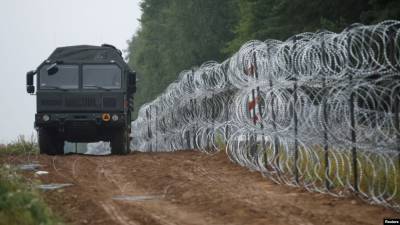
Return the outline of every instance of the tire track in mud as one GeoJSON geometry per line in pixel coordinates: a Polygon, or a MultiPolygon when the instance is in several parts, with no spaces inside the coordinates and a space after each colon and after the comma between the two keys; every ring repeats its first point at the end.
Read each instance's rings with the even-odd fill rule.
{"type": "Polygon", "coordinates": [[[100,202],[100,204],[102,207],[111,218],[115,221],[122,225],[139,225],[139,224],[132,221],[123,214],[117,209],[115,207],[112,203],[106,202],[100,202]]]}

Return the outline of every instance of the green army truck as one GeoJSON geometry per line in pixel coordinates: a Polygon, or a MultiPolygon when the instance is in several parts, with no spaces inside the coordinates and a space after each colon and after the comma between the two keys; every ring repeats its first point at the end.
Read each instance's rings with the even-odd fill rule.
{"type": "Polygon", "coordinates": [[[133,110],[133,95],[136,90],[136,73],[130,69],[124,60],[120,51],[113,46],[105,44],[101,46],[90,46],[86,45],[63,47],[58,48],[35,70],[27,73],[27,93],[35,94],[34,76],[36,75],[37,92],[36,90],[37,108],[34,125],[38,133],[38,140],[41,154],[57,155],[64,153],[64,141],[75,142],[89,142],[106,141],[111,143],[111,154],[128,154],[130,150],[130,136],[131,114],[133,110]]]}

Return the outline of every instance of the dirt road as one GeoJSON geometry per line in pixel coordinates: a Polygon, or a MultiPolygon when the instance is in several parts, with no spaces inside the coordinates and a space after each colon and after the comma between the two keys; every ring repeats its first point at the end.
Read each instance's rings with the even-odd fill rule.
{"type": "Polygon", "coordinates": [[[65,156],[11,157],[3,159],[16,164],[29,161],[38,161],[42,166],[42,170],[49,171],[49,175],[39,176],[43,183],[73,183],[70,187],[44,193],[45,199],[56,213],[62,216],[68,224],[80,224],[179,225],[202,225],[225,224],[250,225],[256,224],[287,225],[291,224],[298,225],[326,224],[343,225],[367,224],[378,225],[383,224],[383,218],[392,217],[400,217],[398,213],[379,206],[371,206],[355,198],[340,199],[316,193],[311,193],[295,188],[275,184],[263,177],[257,172],[252,172],[230,162],[224,153],[211,155],[190,151],[184,152],[143,154],[145,153],[134,153],[127,156],[83,156],[79,155],[65,156]]]}

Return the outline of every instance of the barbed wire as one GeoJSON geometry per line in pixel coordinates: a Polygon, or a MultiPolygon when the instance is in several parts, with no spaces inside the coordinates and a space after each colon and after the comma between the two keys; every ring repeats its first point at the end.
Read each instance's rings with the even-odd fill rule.
{"type": "Polygon", "coordinates": [[[224,149],[231,160],[241,165],[260,172],[267,177],[278,183],[302,187],[308,190],[342,196],[351,191],[367,201],[400,210],[400,154],[400,103],[400,21],[385,21],[373,26],[354,24],[340,33],[325,31],[298,34],[285,41],[269,40],[263,41],[251,41],[242,46],[240,50],[223,63],[207,62],[198,68],[181,72],[178,80],[173,83],[156,99],[140,108],[138,118],[132,124],[132,149],[145,152],[196,149],[209,154],[224,149]]]}

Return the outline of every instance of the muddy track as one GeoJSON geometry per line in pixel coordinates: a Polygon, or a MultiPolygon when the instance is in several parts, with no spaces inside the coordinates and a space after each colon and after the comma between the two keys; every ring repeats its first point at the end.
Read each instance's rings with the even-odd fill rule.
{"type": "MultiPolygon", "coordinates": [[[[18,157],[3,157],[0,161],[8,161],[16,164],[29,161],[37,161],[43,165],[42,170],[50,171],[49,175],[39,177],[43,183],[72,183],[73,186],[58,190],[44,193],[45,199],[56,213],[63,217],[68,224],[82,224],[175,225],[198,225],[231,224],[243,225],[262,224],[284,225],[291,224],[304,225],[319,224],[352,225],[357,224],[376,225],[383,224],[383,218],[399,217],[400,213],[378,206],[371,206],[354,197],[338,199],[327,195],[312,193],[296,188],[275,184],[263,177],[257,172],[252,172],[230,162],[224,153],[211,155],[190,151],[170,153],[136,153],[125,156],[85,156],[77,155],[52,157],[48,156],[18,157]]],[[[32,176],[32,172],[27,172],[25,176],[32,176]]]]}

